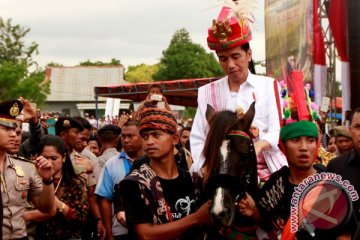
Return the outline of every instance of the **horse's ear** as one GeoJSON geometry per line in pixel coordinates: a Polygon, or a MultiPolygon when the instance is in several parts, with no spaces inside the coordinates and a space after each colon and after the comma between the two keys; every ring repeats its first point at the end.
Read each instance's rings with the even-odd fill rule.
{"type": "Polygon", "coordinates": [[[211,105],[207,104],[207,107],[205,115],[208,122],[209,123],[211,119],[215,114],[215,110],[214,109],[211,105]]]}
{"type": "Polygon", "coordinates": [[[249,130],[252,122],[254,118],[255,114],[255,100],[250,106],[248,110],[242,119],[244,121],[245,125],[245,129],[249,130]]]}

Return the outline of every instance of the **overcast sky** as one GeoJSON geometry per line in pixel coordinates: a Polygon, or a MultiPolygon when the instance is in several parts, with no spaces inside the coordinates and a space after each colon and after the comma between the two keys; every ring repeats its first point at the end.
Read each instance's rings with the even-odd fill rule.
{"type": "MultiPolygon", "coordinates": [[[[90,0],[0,0],[0,16],[4,19],[13,18],[13,24],[18,24],[32,28],[27,37],[27,41],[34,41],[39,44],[39,55],[34,59],[43,67],[50,62],[54,62],[69,66],[75,65],[82,61],[89,59],[93,61],[108,61],[112,58],[119,59],[123,65],[128,66],[142,63],[151,64],[157,63],[162,55],[162,51],[166,49],[175,31],[184,28],[188,30],[193,41],[200,44],[209,51],[206,44],[207,28],[211,26],[212,19],[216,18],[221,8],[217,7],[204,11],[206,8],[217,5],[219,1],[213,0],[90,0]]],[[[265,60],[264,15],[264,9],[263,0],[260,0],[258,8],[255,13],[257,30],[253,30],[253,39],[251,43],[254,59],[259,60],[265,60]]]]}

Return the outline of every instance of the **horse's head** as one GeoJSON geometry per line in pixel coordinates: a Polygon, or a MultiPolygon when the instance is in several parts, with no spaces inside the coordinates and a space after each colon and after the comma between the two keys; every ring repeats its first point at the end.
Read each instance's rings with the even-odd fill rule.
{"type": "Polygon", "coordinates": [[[230,111],[215,112],[209,104],[206,114],[210,127],[204,148],[204,152],[205,159],[204,166],[209,176],[205,184],[205,191],[209,197],[213,197],[213,204],[210,211],[214,221],[223,225],[228,226],[232,224],[235,214],[235,203],[243,197],[246,191],[251,192],[257,190],[256,158],[253,143],[249,135],[249,130],[255,114],[255,101],[246,113],[242,118],[238,118],[236,114],[230,111]]]}

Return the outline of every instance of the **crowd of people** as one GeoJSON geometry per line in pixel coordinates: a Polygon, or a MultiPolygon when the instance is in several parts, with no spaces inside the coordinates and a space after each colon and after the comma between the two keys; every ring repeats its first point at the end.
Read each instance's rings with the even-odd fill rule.
{"type": "MultiPolygon", "coordinates": [[[[200,88],[198,92],[198,108],[194,119],[183,123],[176,119],[159,84],[150,86],[148,95],[134,114],[122,114],[117,118],[105,118],[98,123],[92,116],[76,117],[56,115],[52,132],[42,120],[40,114],[23,98],[4,101],[0,105],[0,134],[1,216],[2,225],[0,236],[4,239],[119,239],[324,239],[359,239],[357,220],[360,216],[360,201],[355,198],[349,220],[331,229],[309,229],[300,223],[295,232],[289,230],[293,194],[303,181],[317,173],[328,171],[337,174],[350,183],[354,190],[360,190],[360,110],[356,108],[350,118],[350,126],[336,126],[330,132],[325,132],[326,115],[319,120],[292,112],[293,122],[282,122],[276,82],[273,78],[256,75],[252,63],[252,52],[250,47],[251,31],[248,22],[250,15],[230,14],[230,7],[224,7],[208,32],[208,44],[210,49],[214,50],[225,73],[225,77],[200,88]],[[204,175],[208,174],[203,150],[209,130],[207,104],[215,111],[231,110],[241,121],[249,108],[255,104],[255,113],[249,131],[234,133],[253,142],[259,189],[258,194],[252,196],[248,193],[236,200],[236,211],[256,225],[251,230],[235,226],[217,226],[208,213],[213,202],[202,195],[205,186],[204,175]],[[207,234],[208,228],[219,233],[215,238],[207,234]],[[28,131],[22,131],[23,122],[28,124],[28,131]]],[[[222,146],[222,156],[226,156],[228,149],[222,146]]]]}

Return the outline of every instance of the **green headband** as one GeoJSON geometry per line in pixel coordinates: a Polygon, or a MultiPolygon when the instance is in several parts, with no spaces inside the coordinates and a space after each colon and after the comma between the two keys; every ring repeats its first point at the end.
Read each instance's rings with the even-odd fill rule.
{"type": "Polygon", "coordinates": [[[306,136],[311,137],[318,138],[318,129],[316,125],[312,122],[304,120],[296,122],[283,126],[280,132],[280,139],[284,144],[287,140],[299,137],[306,136]]]}

